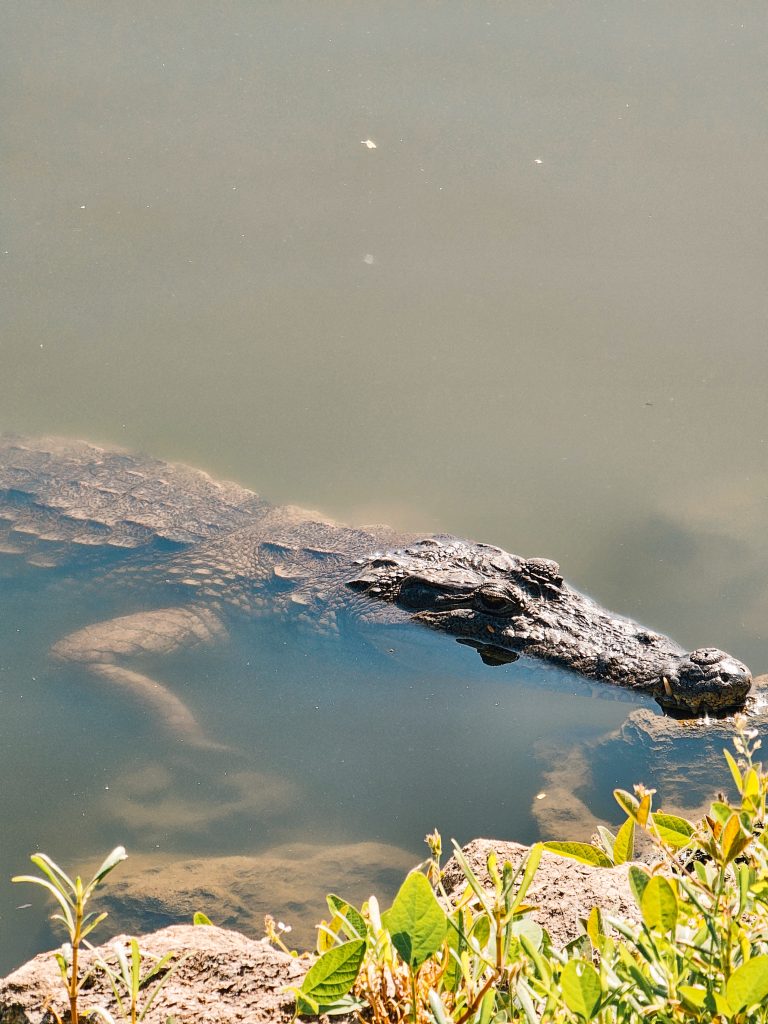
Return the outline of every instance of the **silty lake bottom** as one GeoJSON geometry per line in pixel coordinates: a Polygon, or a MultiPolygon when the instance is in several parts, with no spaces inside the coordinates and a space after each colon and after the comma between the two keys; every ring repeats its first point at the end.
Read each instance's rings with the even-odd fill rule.
{"type": "MultiPolygon", "coordinates": [[[[372,628],[363,633],[331,638],[267,618],[235,631],[226,645],[142,664],[187,703],[220,750],[191,749],[157,725],[148,710],[121,692],[50,663],[46,654],[52,642],[76,627],[117,614],[97,591],[62,582],[42,586],[25,577],[4,583],[0,620],[0,683],[6,736],[24,737],[23,745],[5,743],[0,751],[0,820],[15,823],[2,832],[0,974],[58,941],[37,890],[8,882],[9,875],[27,871],[29,854],[42,849],[70,871],[89,872],[114,845],[125,844],[130,858],[108,879],[101,904],[111,913],[99,936],[153,928],[201,909],[215,921],[259,935],[267,911],[294,927],[291,939],[299,948],[311,946],[327,892],[336,891],[359,902],[374,891],[386,906],[408,868],[427,855],[422,837],[434,828],[462,843],[478,835],[519,840],[588,837],[590,819],[620,821],[610,790],[641,780],[668,790],[678,808],[687,798],[674,763],[655,764],[650,750],[619,731],[632,710],[658,713],[654,702],[524,659],[512,665],[485,667],[473,650],[416,626],[372,628]]],[[[699,767],[694,801],[725,783],[723,768],[711,756],[703,775],[699,767]]]]}

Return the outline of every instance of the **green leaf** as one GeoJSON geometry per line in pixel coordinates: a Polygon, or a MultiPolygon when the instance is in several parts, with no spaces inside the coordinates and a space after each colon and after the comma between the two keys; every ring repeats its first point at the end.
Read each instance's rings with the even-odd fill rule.
{"type": "Polygon", "coordinates": [[[737,876],[739,889],[739,902],[736,917],[739,919],[746,909],[750,890],[750,884],[753,880],[754,874],[746,864],[741,864],[738,868],[737,876]]]}
{"type": "Polygon", "coordinates": [[[48,890],[62,908],[63,918],[58,919],[65,921],[71,936],[74,935],[75,925],[71,909],[74,905],[61,890],[54,884],[45,879],[34,876],[14,876],[11,882],[27,882],[38,885],[48,890]]]}
{"type": "Polygon", "coordinates": [[[488,894],[480,883],[469,864],[456,840],[451,840],[454,851],[454,857],[458,863],[469,885],[472,889],[486,913],[491,917],[493,913],[489,900],[488,894]]]}
{"type": "Polygon", "coordinates": [[[652,814],[652,819],[663,842],[677,849],[688,845],[695,830],[693,826],[683,818],[673,815],[660,812],[652,814]]]}
{"type": "Polygon", "coordinates": [[[74,893],[75,885],[72,879],[47,855],[43,853],[31,855],[30,859],[39,869],[43,871],[59,890],[63,893],[74,893]]]}
{"type": "Polygon", "coordinates": [[[438,1024],[452,1024],[452,1019],[445,1007],[439,995],[434,989],[430,988],[428,995],[428,999],[432,1013],[437,1023],[438,1024]]]}
{"type": "Polygon", "coordinates": [[[476,918],[472,926],[469,934],[471,938],[475,940],[479,949],[483,950],[486,946],[490,938],[491,932],[491,924],[489,918],[484,915],[476,918]]]}
{"type": "Polygon", "coordinates": [[[366,923],[359,911],[353,906],[335,894],[329,894],[326,898],[329,909],[334,916],[340,918],[343,929],[348,938],[364,938],[366,934],[366,923]]]}
{"type": "Polygon", "coordinates": [[[751,833],[744,830],[738,814],[734,813],[725,824],[721,837],[721,844],[724,861],[726,864],[737,857],[752,841],[751,833]]]}
{"type": "Polygon", "coordinates": [[[752,958],[736,969],[731,975],[726,984],[726,997],[733,1011],[738,1013],[750,1006],[760,1003],[768,996],[768,955],[761,955],[752,958]]]}
{"type": "Polygon", "coordinates": [[[619,865],[631,860],[634,854],[634,831],[635,827],[633,819],[627,819],[619,830],[614,843],[613,852],[614,864],[619,865]]]}
{"type": "Polygon", "coordinates": [[[591,1020],[597,1011],[602,995],[602,989],[599,975],[593,966],[585,961],[570,960],[563,970],[560,980],[564,1000],[569,1009],[587,1021],[591,1020]]]}
{"type": "Polygon", "coordinates": [[[346,994],[355,982],[365,953],[366,945],[365,940],[352,940],[329,950],[320,957],[310,969],[304,979],[300,990],[302,997],[316,1005],[325,1005],[346,994]]]}
{"type": "Polygon", "coordinates": [[[613,861],[614,856],[614,845],[616,838],[616,836],[603,826],[598,826],[597,831],[599,835],[601,844],[607,856],[613,861]]]}
{"type": "Polygon", "coordinates": [[[542,946],[544,933],[543,928],[529,917],[525,917],[512,922],[510,928],[511,934],[521,941],[524,935],[530,947],[540,951],[542,946]]]}
{"type": "Polygon", "coordinates": [[[522,903],[538,868],[540,863],[543,850],[541,843],[536,843],[531,848],[526,859],[525,868],[521,882],[517,892],[510,906],[510,912],[514,912],[522,903]]]}
{"type": "Polygon", "coordinates": [[[643,894],[647,885],[650,880],[650,875],[646,870],[635,865],[632,865],[629,870],[628,875],[629,884],[638,907],[641,907],[643,894]]]}
{"type": "Polygon", "coordinates": [[[683,999],[685,1003],[689,1004],[688,1008],[700,1011],[704,1009],[707,997],[707,991],[703,988],[686,985],[680,985],[677,989],[678,995],[683,999]]]}
{"type": "Polygon", "coordinates": [[[102,912],[96,916],[88,923],[83,925],[81,929],[81,939],[84,939],[88,935],[108,916],[107,912],[102,912]]]}
{"type": "Polygon", "coordinates": [[[674,890],[666,878],[655,874],[648,882],[642,895],[640,907],[644,921],[649,929],[659,928],[664,932],[673,932],[677,923],[678,911],[678,902],[674,890]]]}
{"type": "Polygon", "coordinates": [[[733,808],[726,804],[715,800],[710,807],[710,815],[714,820],[724,824],[733,812],[733,808]]]}
{"type": "Polygon", "coordinates": [[[87,888],[89,892],[110,872],[121,862],[128,858],[124,846],[118,846],[107,856],[91,880],[87,888]]]}
{"type": "Polygon", "coordinates": [[[621,789],[614,789],[613,794],[615,799],[624,812],[633,820],[637,821],[640,808],[640,803],[633,795],[626,791],[621,789]]]}
{"type": "Polygon", "coordinates": [[[613,863],[604,853],[590,844],[578,842],[568,842],[550,841],[542,844],[544,849],[587,865],[595,867],[612,867],[613,863]]]}
{"type": "Polygon", "coordinates": [[[291,986],[287,986],[286,991],[292,991],[296,998],[296,1015],[301,1016],[308,1015],[317,1016],[320,1011],[320,1006],[318,1002],[310,996],[305,994],[298,988],[291,986]]]}
{"type": "Polygon", "coordinates": [[[200,926],[212,926],[213,923],[205,913],[199,911],[194,913],[193,918],[193,925],[200,926]]]}
{"type": "Polygon", "coordinates": [[[601,910],[596,906],[591,910],[587,920],[586,931],[592,945],[596,950],[600,951],[605,934],[601,910]]]}
{"type": "Polygon", "coordinates": [[[724,748],[723,752],[737,790],[741,795],[743,783],[741,773],[735,760],[728,750],[724,748]]]}
{"type": "Polygon", "coordinates": [[[425,876],[416,871],[407,877],[400,889],[391,908],[382,915],[382,923],[389,932],[394,946],[401,957],[414,970],[440,948],[446,935],[447,918],[425,876]]]}

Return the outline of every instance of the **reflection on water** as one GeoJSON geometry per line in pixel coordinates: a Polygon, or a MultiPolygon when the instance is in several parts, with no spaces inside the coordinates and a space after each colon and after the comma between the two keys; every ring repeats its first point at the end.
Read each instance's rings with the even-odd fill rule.
{"type": "MultiPolygon", "coordinates": [[[[707,5],[707,17],[692,17],[689,5],[580,3],[304,4],[235,0],[227,5],[89,3],[53,5],[31,0],[0,9],[4,314],[0,382],[0,430],[85,437],[201,466],[280,500],[322,509],[342,520],[452,533],[558,561],[572,584],[691,648],[713,644],[763,672],[768,612],[765,290],[765,24],[748,5],[707,5]]],[[[13,909],[29,898],[3,882],[38,847],[72,865],[124,841],[139,859],[260,858],[303,842],[327,848],[377,841],[418,859],[423,834],[436,824],[446,835],[534,838],[555,801],[576,794],[572,822],[610,816],[610,787],[646,775],[638,741],[619,732],[600,746],[579,746],[617,729],[632,707],[604,691],[520,664],[485,670],[473,652],[420,635],[408,651],[335,644],[272,623],[205,657],[178,657],[161,674],[228,751],[187,752],[120,695],[54,669],[45,654],[55,639],[106,614],[89,595],[25,590],[0,581],[0,771],[0,971],[46,941],[36,911],[13,909]]]]}

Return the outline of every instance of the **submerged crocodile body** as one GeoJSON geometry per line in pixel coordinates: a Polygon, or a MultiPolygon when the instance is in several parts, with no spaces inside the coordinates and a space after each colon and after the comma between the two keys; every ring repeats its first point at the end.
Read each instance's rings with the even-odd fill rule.
{"type": "Polygon", "coordinates": [[[274,506],[237,484],[219,483],[200,471],[82,442],[10,438],[0,441],[0,574],[13,575],[21,562],[42,573],[78,579],[96,578],[100,586],[144,595],[135,612],[85,627],[60,639],[52,649],[54,657],[141,696],[170,727],[193,743],[206,740],[184,703],[135,665],[142,655],[158,655],[225,637],[231,616],[277,614],[314,622],[333,633],[352,622],[414,622],[442,632],[477,650],[486,664],[497,665],[525,656],[543,659],[589,678],[648,693],[671,712],[698,715],[742,706],[750,689],[751,675],[745,664],[710,646],[688,652],[666,637],[604,609],[565,583],[554,561],[512,555],[499,548],[446,536],[405,535],[382,527],[354,530],[293,506],[274,506]]]}

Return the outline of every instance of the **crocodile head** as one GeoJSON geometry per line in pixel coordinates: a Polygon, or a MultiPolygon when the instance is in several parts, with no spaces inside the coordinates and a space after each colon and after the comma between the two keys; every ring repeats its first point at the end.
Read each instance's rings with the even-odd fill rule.
{"type": "Polygon", "coordinates": [[[355,562],[355,572],[345,583],[364,598],[368,607],[360,613],[365,617],[395,620],[409,619],[450,635],[459,642],[476,649],[485,664],[497,665],[517,660],[523,654],[542,659],[589,677],[652,694],[664,709],[679,716],[721,713],[743,705],[751,685],[751,674],[744,664],[716,648],[701,648],[688,653],[671,640],[621,616],[614,615],[565,583],[556,562],[539,558],[521,558],[489,545],[468,543],[452,537],[430,537],[403,548],[377,553],[355,562]]]}

